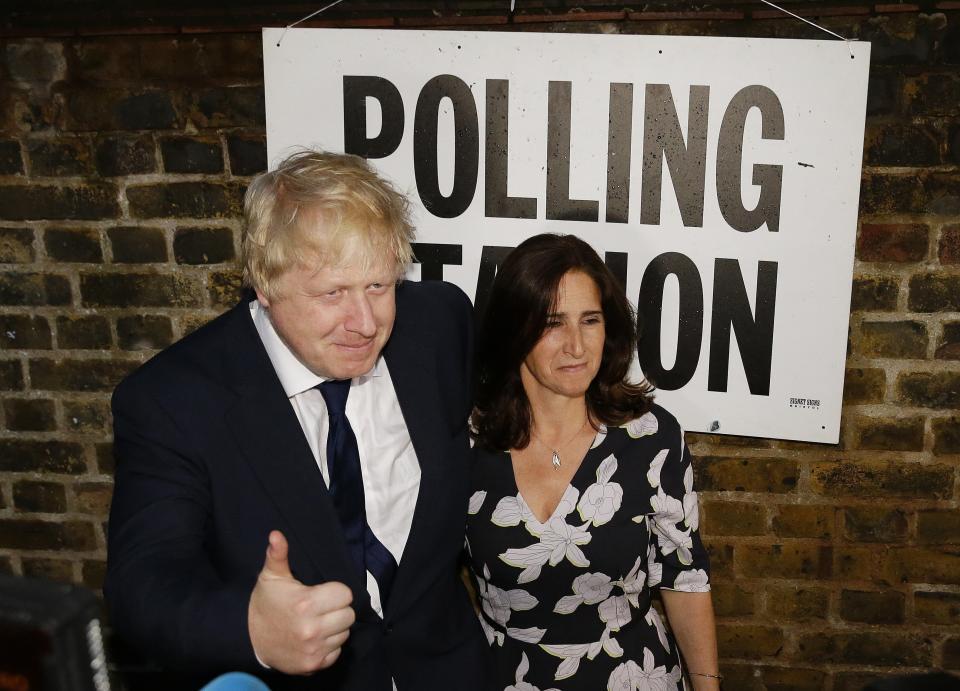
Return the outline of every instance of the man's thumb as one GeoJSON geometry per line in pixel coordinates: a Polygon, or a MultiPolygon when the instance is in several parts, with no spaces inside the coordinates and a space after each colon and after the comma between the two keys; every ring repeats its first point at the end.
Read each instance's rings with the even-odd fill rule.
{"type": "Polygon", "coordinates": [[[263,570],[271,575],[276,577],[293,578],[289,565],[288,558],[289,547],[286,539],[282,532],[275,530],[270,533],[268,540],[268,546],[266,553],[263,570]]]}

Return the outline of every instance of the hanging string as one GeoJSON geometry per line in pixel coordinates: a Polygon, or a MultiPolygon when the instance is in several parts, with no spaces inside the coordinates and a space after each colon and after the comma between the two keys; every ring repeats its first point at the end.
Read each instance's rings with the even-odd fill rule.
{"type": "Polygon", "coordinates": [[[344,1],[342,0],[335,0],[333,2],[312,13],[311,13],[297,21],[285,26],[283,31],[276,45],[279,47],[287,31],[291,28],[296,26],[301,23],[310,19],[344,1]]]}
{"type": "Polygon", "coordinates": [[[851,40],[835,32],[830,30],[773,3],[768,0],[760,0],[765,4],[794,18],[806,23],[831,35],[844,41],[848,46],[851,58],[854,58],[853,50],[851,46],[851,40]]]}

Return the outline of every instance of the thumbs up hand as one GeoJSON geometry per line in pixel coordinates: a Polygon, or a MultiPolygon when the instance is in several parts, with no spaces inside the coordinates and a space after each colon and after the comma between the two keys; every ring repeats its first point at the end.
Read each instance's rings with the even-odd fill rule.
{"type": "Polygon", "coordinates": [[[349,636],[349,629],[355,620],[350,589],[342,583],[330,582],[308,587],[295,579],[290,570],[288,559],[289,545],[280,531],[271,531],[264,564],[252,593],[248,609],[248,626],[252,645],[259,660],[269,667],[288,674],[309,674],[331,666],[339,656],[341,647],[349,636]]]}

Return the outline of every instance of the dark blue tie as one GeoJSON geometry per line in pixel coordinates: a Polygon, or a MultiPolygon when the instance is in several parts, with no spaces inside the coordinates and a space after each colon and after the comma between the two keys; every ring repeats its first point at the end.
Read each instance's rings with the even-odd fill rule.
{"type": "Polygon", "coordinates": [[[330,380],[319,384],[319,389],[326,403],[330,421],[326,449],[329,478],[329,490],[345,536],[348,549],[364,579],[368,570],[377,580],[382,607],[385,606],[397,567],[397,561],[370,529],[366,521],[363,484],[359,453],[356,437],[347,418],[345,408],[351,385],[351,380],[330,380]]]}

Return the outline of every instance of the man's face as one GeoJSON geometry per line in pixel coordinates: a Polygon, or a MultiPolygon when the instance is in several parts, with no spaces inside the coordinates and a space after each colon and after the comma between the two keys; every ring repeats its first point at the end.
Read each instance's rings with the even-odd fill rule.
{"type": "Polygon", "coordinates": [[[355,265],[314,267],[294,266],[281,275],[276,284],[276,298],[269,300],[258,291],[258,300],[268,310],[274,328],[298,359],[316,375],[333,379],[347,379],[362,375],[371,370],[391,333],[395,317],[395,291],[396,271],[392,260],[373,261],[366,270],[355,265]]]}

